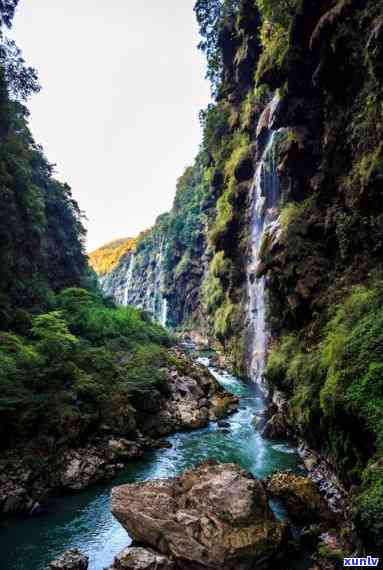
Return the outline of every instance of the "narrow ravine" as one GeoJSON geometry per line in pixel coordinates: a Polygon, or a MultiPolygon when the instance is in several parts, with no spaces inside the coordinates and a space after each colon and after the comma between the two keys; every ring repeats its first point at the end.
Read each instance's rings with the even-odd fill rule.
{"type": "MultiPolygon", "coordinates": [[[[116,480],[90,489],[77,495],[72,495],[51,501],[47,513],[40,517],[4,522],[1,534],[1,570],[44,570],[48,562],[68,548],[79,548],[90,557],[90,570],[101,570],[110,564],[117,553],[129,543],[129,537],[110,513],[109,504],[111,487],[119,484],[173,476],[208,459],[214,459],[220,462],[237,462],[258,477],[262,478],[277,470],[298,469],[299,458],[294,448],[285,442],[267,440],[254,428],[253,421],[255,416],[260,413],[264,405],[259,388],[243,382],[224,371],[211,369],[213,374],[226,389],[241,398],[238,411],[227,420],[227,426],[222,428],[215,422],[205,429],[177,434],[169,438],[173,448],[159,450],[149,453],[139,460],[131,462],[116,480]]],[[[281,511],[273,504],[277,515],[282,516],[281,511]]]]}

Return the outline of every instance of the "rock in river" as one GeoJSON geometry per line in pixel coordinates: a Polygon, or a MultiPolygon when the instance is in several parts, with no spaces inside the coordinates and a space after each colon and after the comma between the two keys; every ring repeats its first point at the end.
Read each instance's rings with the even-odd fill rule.
{"type": "Polygon", "coordinates": [[[140,546],[152,548],[175,562],[176,568],[195,570],[206,568],[218,570],[241,570],[260,569],[279,555],[283,555],[286,533],[286,526],[276,521],[269,507],[263,485],[251,475],[234,464],[219,464],[209,462],[176,478],[122,486],[112,489],[112,512],[129,534],[140,546]]]}
{"type": "Polygon", "coordinates": [[[67,550],[61,557],[50,563],[49,568],[51,570],[87,570],[89,561],[88,557],[75,548],[71,550],[67,550]]]}
{"type": "Polygon", "coordinates": [[[129,547],[122,551],[115,559],[113,565],[109,570],[175,570],[175,563],[167,557],[152,550],[140,547],[129,547]]]}

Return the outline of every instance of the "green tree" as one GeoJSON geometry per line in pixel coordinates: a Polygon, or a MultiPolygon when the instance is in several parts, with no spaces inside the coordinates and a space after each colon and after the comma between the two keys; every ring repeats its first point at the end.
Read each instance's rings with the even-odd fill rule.
{"type": "Polygon", "coordinates": [[[200,34],[202,39],[198,47],[206,54],[207,60],[207,70],[206,77],[211,81],[213,94],[217,95],[223,67],[222,56],[222,51],[219,42],[221,29],[226,18],[234,15],[239,4],[239,0],[197,0],[194,9],[199,27],[200,34]]]}

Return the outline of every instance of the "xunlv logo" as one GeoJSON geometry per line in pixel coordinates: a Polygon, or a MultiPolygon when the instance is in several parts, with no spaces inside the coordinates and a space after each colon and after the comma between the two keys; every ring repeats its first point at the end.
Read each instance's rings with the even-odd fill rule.
{"type": "Polygon", "coordinates": [[[351,566],[358,567],[377,567],[379,563],[379,558],[375,558],[371,556],[368,556],[364,558],[345,558],[344,561],[344,566],[347,567],[353,567],[351,566]]]}

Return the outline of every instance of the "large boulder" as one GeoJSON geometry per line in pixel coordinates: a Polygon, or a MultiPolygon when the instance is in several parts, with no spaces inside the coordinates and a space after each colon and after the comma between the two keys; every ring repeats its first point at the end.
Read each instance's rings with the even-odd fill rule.
{"type": "Polygon", "coordinates": [[[217,464],[209,462],[176,478],[116,487],[112,492],[112,513],[138,544],[152,548],[175,560],[177,568],[196,570],[205,568],[225,570],[246,570],[262,568],[270,561],[283,554],[286,531],[286,526],[276,521],[270,509],[262,483],[234,464],[217,464]]]}
{"type": "Polygon", "coordinates": [[[288,514],[292,521],[298,524],[307,524],[332,520],[334,517],[330,511],[326,503],[320,494],[317,487],[313,481],[307,477],[295,475],[287,472],[278,472],[267,478],[265,482],[267,492],[272,496],[280,498],[285,503],[288,514]]]}
{"type": "Polygon", "coordinates": [[[157,413],[148,414],[143,418],[141,427],[143,432],[152,436],[161,437],[179,430],[203,428],[207,426],[209,422],[223,418],[237,410],[238,398],[223,390],[217,381],[205,367],[186,359],[182,353],[178,351],[174,353],[178,361],[178,366],[173,366],[165,370],[166,377],[167,395],[162,399],[161,408],[157,413]]]}
{"type": "Polygon", "coordinates": [[[87,570],[89,562],[88,557],[82,553],[77,549],[66,550],[63,555],[49,564],[49,570],[87,570]]]}

